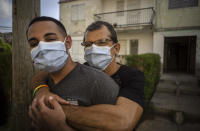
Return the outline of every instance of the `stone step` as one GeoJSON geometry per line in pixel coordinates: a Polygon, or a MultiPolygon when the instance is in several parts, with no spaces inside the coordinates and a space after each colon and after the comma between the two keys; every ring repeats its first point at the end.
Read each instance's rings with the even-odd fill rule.
{"type": "Polygon", "coordinates": [[[175,94],[176,93],[177,85],[173,84],[175,83],[167,82],[159,82],[159,84],[157,86],[157,90],[155,91],[167,93],[171,93],[175,94]]]}
{"type": "Polygon", "coordinates": [[[180,94],[191,95],[200,95],[200,87],[198,87],[197,82],[193,82],[192,84],[192,82],[188,83],[184,82],[178,82],[178,83],[174,81],[170,80],[163,80],[162,82],[161,80],[157,86],[157,90],[158,92],[171,93],[177,93],[177,90],[180,94]]]}
{"type": "Polygon", "coordinates": [[[195,119],[200,119],[200,96],[198,96],[192,95],[194,96],[188,95],[183,95],[177,96],[174,94],[166,93],[156,92],[153,97],[150,103],[150,106],[152,110],[156,113],[161,114],[167,114],[179,112],[183,112],[183,114],[190,118],[195,119]]]}
{"type": "Polygon", "coordinates": [[[153,119],[149,119],[145,120],[140,124],[136,130],[137,131],[199,131],[200,129],[200,124],[199,122],[191,123],[183,123],[182,125],[178,125],[174,123],[174,122],[167,119],[159,116],[155,116],[153,119]]]}
{"type": "Polygon", "coordinates": [[[198,80],[188,80],[180,81],[173,79],[175,80],[162,79],[158,82],[160,83],[164,83],[168,85],[177,85],[175,86],[180,85],[184,85],[198,87],[200,88],[198,82],[198,80]]]}
{"type": "Polygon", "coordinates": [[[176,84],[168,82],[160,82],[157,86],[157,90],[158,92],[169,93],[176,94],[177,90],[178,92],[179,90],[180,94],[187,95],[200,95],[200,87],[196,86],[198,85],[192,84],[180,84],[180,86],[177,86],[176,84]]]}
{"type": "Polygon", "coordinates": [[[196,86],[188,85],[180,85],[180,94],[191,95],[196,95],[200,96],[200,87],[196,86]]]}
{"type": "Polygon", "coordinates": [[[145,120],[141,123],[139,125],[137,129],[135,130],[138,131],[177,131],[177,127],[176,124],[167,119],[160,117],[154,117],[153,119],[149,119],[145,120]]]}
{"type": "Polygon", "coordinates": [[[183,85],[187,84],[191,85],[190,84],[197,86],[198,84],[198,78],[195,76],[194,75],[182,74],[178,73],[180,74],[163,74],[160,79],[161,82],[164,82],[162,81],[167,82],[176,83],[178,82],[183,84],[183,85]]]}

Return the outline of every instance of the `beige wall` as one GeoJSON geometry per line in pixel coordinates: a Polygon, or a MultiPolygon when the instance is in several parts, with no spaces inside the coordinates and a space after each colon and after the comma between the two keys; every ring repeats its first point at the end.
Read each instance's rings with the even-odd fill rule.
{"type": "MultiPolygon", "coordinates": [[[[70,49],[70,53],[72,57],[73,60],[82,63],[84,62],[84,50],[82,46],[80,45],[82,41],[83,34],[87,26],[93,22],[94,20],[94,14],[96,14],[106,12],[116,11],[116,4],[117,0],[78,0],[73,2],[61,3],[60,6],[60,18],[61,22],[65,25],[66,28],[68,33],[72,36],[73,43],[72,44],[72,48],[70,49]],[[71,7],[72,5],[76,5],[78,4],[85,4],[85,20],[74,22],[71,19],[71,7]]],[[[118,36],[119,41],[120,39],[121,45],[121,49],[120,54],[123,55],[129,55],[130,53],[130,40],[138,39],[138,52],[139,54],[151,52],[153,51],[152,47],[153,43],[153,35],[152,31],[148,32],[149,31],[139,31],[141,32],[123,33],[119,33],[118,36]]],[[[134,2],[139,3],[135,6],[130,8],[133,9],[151,7],[153,6],[153,0],[134,0],[134,2]]],[[[111,17],[110,16],[109,20],[119,21],[118,20],[115,13],[115,18],[111,17]]],[[[128,0],[125,0],[125,10],[127,10],[127,6],[128,0]]],[[[123,17],[118,18],[123,20],[123,17]]],[[[128,18],[124,18],[125,20],[128,18]]]]}
{"type": "Polygon", "coordinates": [[[72,37],[72,46],[70,50],[69,50],[72,60],[76,62],[84,63],[85,62],[84,57],[84,48],[85,47],[81,46],[81,43],[83,39],[83,37],[72,37]]]}
{"type": "MultiPolygon", "coordinates": [[[[118,0],[77,0],[77,1],[62,3],[60,5],[60,19],[66,28],[68,33],[73,36],[82,36],[85,30],[88,25],[95,21],[94,13],[95,14],[96,14],[108,12],[117,11],[117,6],[116,4],[118,0]],[[85,15],[85,19],[80,21],[76,21],[76,22],[71,20],[71,8],[73,5],[77,5],[79,4],[84,4],[85,6],[85,10],[83,11],[85,15]]],[[[131,9],[136,9],[140,8],[153,7],[153,0],[124,0],[124,9],[127,10],[128,2],[128,1],[132,1],[133,2],[133,6],[129,7],[131,9]]],[[[111,23],[115,23],[118,21],[122,21],[121,25],[122,23],[126,24],[127,22],[127,14],[125,11],[124,16],[118,17],[117,18],[116,14],[105,15],[104,17],[110,17],[107,19],[105,18],[105,20],[109,20],[108,22],[111,23]]]]}
{"type": "MultiPolygon", "coordinates": [[[[127,10],[128,9],[127,7],[129,2],[127,1],[131,1],[136,4],[134,5],[136,6],[131,7],[131,9],[145,8],[149,7],[153,7],[154,3],[153,4],[153,0],[124,0],[125,8],[123,9],[127,10]]],[[[102,0],[103,6],[102,5],[103,9],[103,12],[110,12],[117,11],[116,7],[118,6],[116,4],[118,0],[102,0]]]]}
{"type": "Polygon", "coordinates": [[[200,26],[200,0],[198,7],[179,8],[175,9],[168,9],[168,1],[170,0],[156,0],[156,28],[170,28],[185,27],[200,26]]]}
{"type": "MultiPolygon", "coordinates": [[[[130,15],[135,15],[135,17],[141,21],[143,21],[143,17],[140,17],[146,14],[148,10],[142,10],[144,11],[139,10],[137,11],[133,11],[125,12],[124,11],[123,16],[117,16],[118,13],[112,13],[103,15],[101,20],[103,20],[107,21],[112,24],[117,23],[119,25],[124,25],[128,24],[128,20],[130,17],[130,15]]],[[[153,7],[154,3],[153,4],[153,0],[124,0],[124,10],[138,9],[142,8],[153,7]]],[[[117,1],[120,1],[118,0],[103,0],[102,5],[102,9],[103,13],[110,12],[114,12],[118,11],[117,8],[117,1]]]]}
{"type": "Polygon", "coordinates": [[[129,55],[130,53],[130,40],[134,40],[137,39],[138,41],[138,54],[148,53],[152,53],[153,51],[153,33],[151,32],[136,32],[134,33],[119,33],[118,36],[119,42],[122,41],[122,43],[120,43],[121,47],[121,49],[119,50],[121,50],[119,54],[122,55],[129,55]]]}
{"type": "Polygon", "coordinates": [[[60,19],[62,23],[63,23],[66,28],[68,33],[73,36],[82,36],[87,26],[93,22],[94,20],[94,14],[100,13],[101,11],[101,7],[102,3],[101,0],[80,0],[78,1],[63,3],[60,4],[60,19]],[[85,13],[85,19],[80,21],[77,21],[75,22],[71,20],[71,9],[72,5],[76,5],[79,4],[84,4],[85,6],[84,15],[85,13]]]}

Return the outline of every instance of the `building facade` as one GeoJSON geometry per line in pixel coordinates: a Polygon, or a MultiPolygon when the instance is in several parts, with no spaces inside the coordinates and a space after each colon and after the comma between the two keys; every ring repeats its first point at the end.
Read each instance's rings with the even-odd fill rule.
{"type": "Polygon", "coordinates": [[[196,74],[196,76],[200,76],[200,1],[198,0],[156,0],[155,5],[156,17],[154,25],[153,44],[153,52],[160,54],[161,58],[161,62],[163,63],[163,72],[180,72],[192,74],[196,74]]]}
{"type": "Polygon", "coordinates": [[[119,41],[121,47],[119,61],[124,63],[124,56],[132,54],[154,53],[158,53],[161,57],[163,72],[180,72],[196,74],[200,74],[200,7],[199,0],[125,0],[60,0],[60,20],[66,27],[67,31],[72,37],[73,42],[71,51],[72,59],[75,61],[84,62],[84,50],[80,43],[82,43],[84,32],[88,25],[97,20],[102,20],[111,23],[115,28],[117,32],[119,41]]]}

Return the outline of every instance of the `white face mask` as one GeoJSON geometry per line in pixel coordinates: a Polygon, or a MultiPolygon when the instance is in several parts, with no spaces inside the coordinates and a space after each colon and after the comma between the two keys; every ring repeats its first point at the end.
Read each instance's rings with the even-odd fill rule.
{"type": "Polygon", "coordinates": [[[50,72],[55,72],[61,69],[65,64],[67,60],[68,56],[68,54],[66,52],[65,42],[59,41],[48,42],[40,41],[37,47],[33,48],[31,51],[31,56],[35,66],[41,70],[42,70],[52,73],[50,72]]]}
{"type": "Polygon", "coordinates": [[[111,56],[110,51],[111,49],[114,45],[112,47],[104,46],[96,46],[94,43],[92,46],[85,48],[85,53],[84,58],[88,63],[91,66],[101,70],[105,70],[110,63],[111,63],[113,58],[111,56]]]}

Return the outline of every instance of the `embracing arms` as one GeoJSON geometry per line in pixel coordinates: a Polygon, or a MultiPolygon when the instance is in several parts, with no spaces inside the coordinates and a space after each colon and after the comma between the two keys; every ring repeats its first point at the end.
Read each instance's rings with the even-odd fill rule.
{"type": "MultiPolygon", "coordinates": [[[[122,97],[118,97],[116,104],[117,105],[111,105],[105,104],[95,105],[87,107],[77,106],[66,105],[62,105],[62,107],[66,115],[66,119],[68,120],[69,124],[77,129],[86,130],[132,130],[135,126],[142,115],[143,109],[140,105],[133,101],[127,98],[120,96],[122,97]]],[[[54,94],[50,93],[49,89],[45,87],[41,88],[36,94],[36,98],[39,99],[43,96],[48,100],[48,96],[53,96],[59,103],[63,104],[67,104],[68,103],[64,100],[63,100],[58,96],[54,94]]],[[[39,84],[43,84],[44,82],[41,78],[39,84]]],[[[38,86],[39,85],[35,84],[34,87],[38,86]]],[[[42,77],[40,76],[36,76],[40,78],[42,77]]]]}

